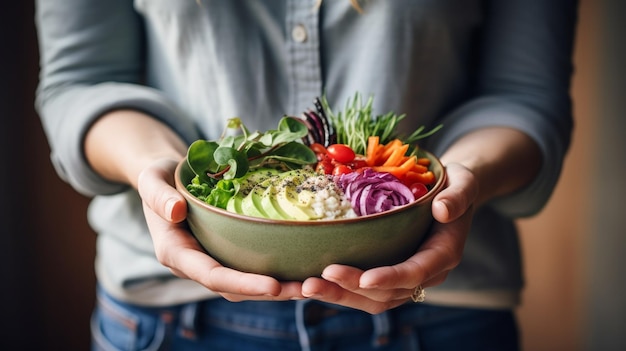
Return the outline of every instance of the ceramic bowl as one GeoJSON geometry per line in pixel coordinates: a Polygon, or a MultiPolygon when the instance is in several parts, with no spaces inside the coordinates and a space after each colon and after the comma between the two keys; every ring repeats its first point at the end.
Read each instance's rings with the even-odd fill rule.
{"type": "Polygon", "coordinates": [[[445,185],[445,171],[437,157],[427,151],[420,151],[420,157],[428,157],[431,161],[431,170],[435,173],[437,181],[427,194],[413,203],[382,213],[347,219],[300,221],[264,219],[237,214],[206,204],[187,191],[185,187],[194,176],[184,158],[175,170],[175,185],[188,202],[188,213],[187,220],[191,231],[210,256],[224,265],[241,271],[268,275],[283,281],[294,280],[300,281],[312,276],[320,276],[325,267],[334,263],[345,264],[365,269],[402,262],[415,253],[432,223],[431,204],[434,197],[445,185]]]}

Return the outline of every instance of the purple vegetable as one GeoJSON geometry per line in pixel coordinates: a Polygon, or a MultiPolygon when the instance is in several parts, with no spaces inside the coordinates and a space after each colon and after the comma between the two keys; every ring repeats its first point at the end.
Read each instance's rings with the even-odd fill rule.
{"type": "Polygon", "coordinates": [[[303,114],[304,119],[308,122],[311,127],[309,130],[309,134],[312,134],[317,143],[323,144],[326,137],[325,130],[322,120],[311,110],[306,110],[303,114]]]}
{"type": "Polygon", "coordinates": [[[332,144],[336,143],[336,134],[331,123],[325,113],[319,97],[314,100],[316,111],[309,109],[303,112],[300,119],[307,127],[309,134],[303,138],[304,145],[311,146],[314,143],[318,143],[326,147],[332,144]]]}
{"type": "Polygon", "coordinates": [[[409,188],[392,175],[387,173],[376,172],[370,169],[365,169],[362,173],[356,172],[341,175],[335,178],[336,183],[342,189],[349,200],[356,214],[360,216],[383,212],[415,201],[415,197],[409,188]]]}
{"type": "Polygon", "coordinates": [[[334,130],[333,126],[330,122],[326,114],[323,106],[319,97],[314,99],[314,104],[317,110],[317,114],[322,122],[324,126],[325,134],[325,138],[323,142],[323,146],[327,147],[332,144],[336,143],[336,134],[334,130]]]}

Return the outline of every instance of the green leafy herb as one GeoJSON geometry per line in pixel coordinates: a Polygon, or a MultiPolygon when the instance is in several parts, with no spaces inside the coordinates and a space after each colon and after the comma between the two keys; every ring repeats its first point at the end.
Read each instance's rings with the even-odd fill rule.
{"type": "Polygon", "coordinates": [[[365,102],[361,97],[360,93],[357,92],[354,97],[346,102],[344,110],[337,113],[333,112],[325,96],[322,96],[321,103],[335,130],[337,143],[345,144],[349,146],[358,154],[364,154],[367,147],[367,141],[369,136],[379,136],[381,144],[385,144],[390,141],[397,138],[408,144],[413,144],[417,141],[433,134],[439,130],[443,125],[439,125],[429,131],[424,132],[425,127],[423,125],[408,136],[400,135],[397,131],[398,123],[407,116],[405,114],[399,115],[391,112],[381,115],[373,115],[372,107],[373,103],[373,98],[371,95],[365,102]]]}
{"type": "MultiPolygon", "coordinates": [[[[191,144],[187,153],[187,161],[192,171],[196,174],[197,180],[191,186],[205,197],[210,196],[202,186],[203,182],[213,187],[222,179],[226,180],[239,178],[245,175],[250,169],[262,167],[273,167],[287,169],[292,169],[317,162],[316,154],[308,147],[301,142],[302,138],[307,135],[308,129],[303,123],[292,117],[285,116],[279,122],[277,129],[251,133],[245,126],[239,118],[229,119],[225,131],[218,141],[198,140],[191,144]],[[240,133],[227,133],[227,131],[235,131],[240,133]]],[[[224,194],[214,201],[220,202],[219,198],[223,198],[231,190],[228,186],[218,190],[224,194]]]]}

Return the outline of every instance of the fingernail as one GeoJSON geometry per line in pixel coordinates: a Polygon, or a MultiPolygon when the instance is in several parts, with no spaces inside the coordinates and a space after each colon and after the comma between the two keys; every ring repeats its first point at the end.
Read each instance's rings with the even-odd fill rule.
{"type": "Polygon", "coordinates": [[[445,219],[449,218],[450,214],[450,210],[447,201],[443,200],[439,200],[439,201],[434,202],[433,206],[438,208],[439,215],[445,219]]]}
{"type": "Polygon", "coordinates": [[[311,298],[318,299],[323,297],[323,295],[319,293],[315,293],[307,294],[306,292],[302,292],[302,295],[306,298],[311,298]]]}
{"type": "Polygon", "coordinates": [[[173,198],[171,198],[167,200],[165,206],[165,213],[167,217],[167,219],[171,221],[173,218],[173,210],[177,202],[177,199],[173,198]]]}
{"type": "Polygon", "coordinates": [[[435,202],[435,206],[436,206],[442,209],[447,211],[448,207],[446,201],[444,200],[439,200],[435,202]]]}
{"type": "Polygon", "coordinates": [[[321,276],[324,279],[328,281],[333,282],[339,284],[343,283],[342,282],[342,280],[336,277],[335,277],[322,273],[321,276]]]}

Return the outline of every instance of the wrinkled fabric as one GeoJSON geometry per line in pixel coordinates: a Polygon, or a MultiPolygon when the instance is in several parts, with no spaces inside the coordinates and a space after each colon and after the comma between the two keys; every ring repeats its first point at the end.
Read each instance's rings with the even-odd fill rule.
{"type": "MultiPolygon", "coordinates": [[[[478,212],[462,263],[431,296],[462,296],[508,296],[491,303],[514,304],[523,284],[520,256],[513,218],[536,214],[547,202],[557,181],[570,141],[572,122],[569,87],[572,70],[571,56],[576,14],[576,1],[514,0],[449,0],[359,1],[364,13],[357,12],[348,1],[326,0],[319,7],[316,0],[219,1],[215,0],[38,0],[36,17],[41,53],[41,77],[36,103],[51,149],[51,159],[60,177],[82,194],[95,198],[88,213],[90,222],[99,235],[96,270],[103,287],[122,300],[162,305],[214,296],[202,287],[177,279],[156,261],[136,193],[126,186],[105,181],[89,167],[83,154],[82,140],[89,127],[100,115],[117,108],[139,109],[168,124],[189,143],[199,138],[213,139],[220,135],[228,118],[239,116],[251,130],[272,128],[284,114],[297,115],[311,106],[314,98],[325,93],[333,109],[339,111],[356,92],[374,97],[374,113],[398,112],[407,114],[401,125],[407,133],[424,124],[427,128],[443,123],[445,127],[420,145],[439,155],[460,136],[480,127],[501,126],[518,129],[531,137],[542,151],[543,165],[536,180],[520,191],[494,201],[478,212]]],[[[463,305],[466,298],[444,298],[442,302],[463,305]]]]}

